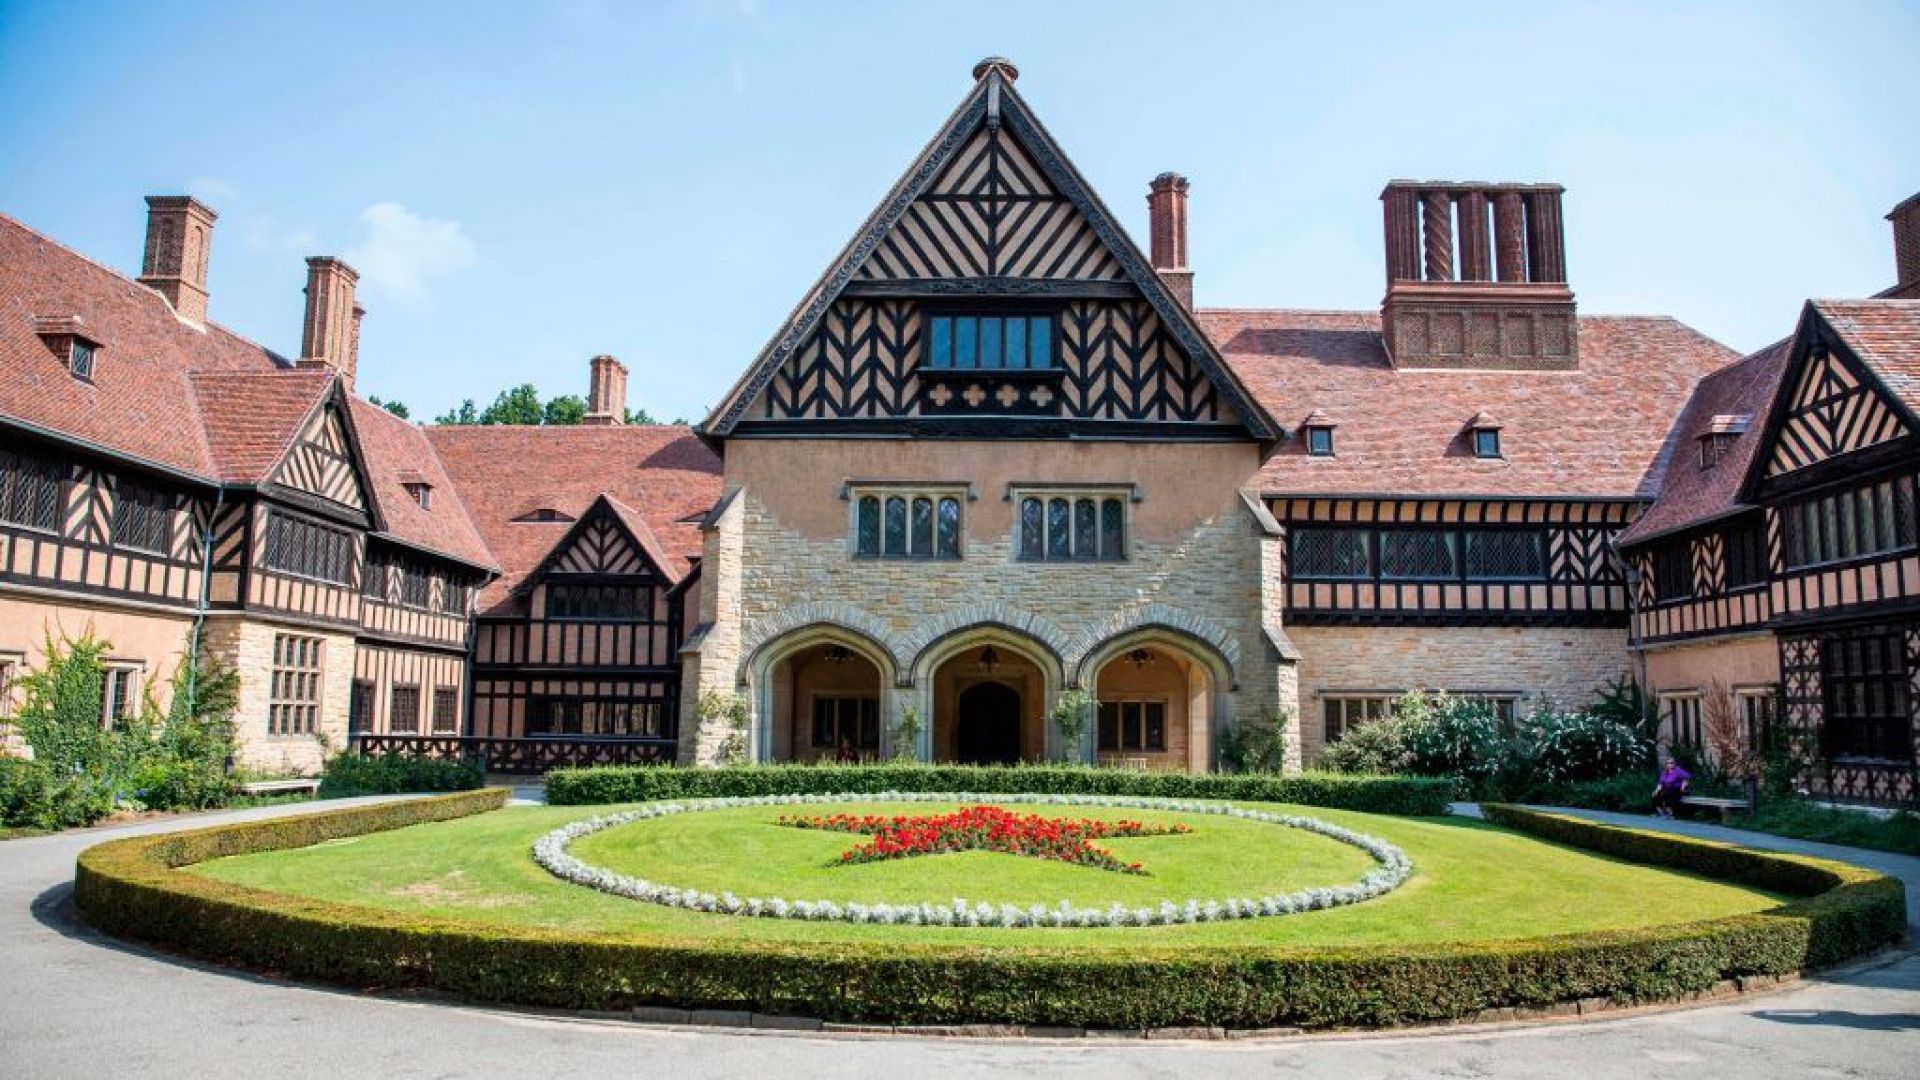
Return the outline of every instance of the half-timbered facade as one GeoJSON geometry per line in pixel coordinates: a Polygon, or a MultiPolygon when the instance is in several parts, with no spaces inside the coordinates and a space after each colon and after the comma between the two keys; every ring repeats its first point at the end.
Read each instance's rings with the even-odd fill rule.
{"type": "Polygon", "coordinates": [[[1915,488],[1920,456],[1910,374],[1920,362],[1920,301],[1809,301],[1793,336],[1706,380],[1676,429],[1687,450],[1668,462],[1661,500],[1625,539],[1637,575],[1635,628],[1650,687],[1659,699],[1669,740],[1722,750],[1716,743],[1757,741],[1776,722],[1810,792],[1840,800],[1902,805],[1916,802],[1916,730],[1920,724],[1920,557],[1915,488]],[[1715,732],[1714,715],[1731,718],[1735,730],[1715,732]]]}
{"type": "MultiPolygon", "coordinates": [[[[212,211],[187,197],[153,198],[141,277],[131,281],[0,218],[0,684],[52,634],[95,631],[115,642],[107,712],[162,684],[192,640],[240,666],[246,761],[264,769],[312,769],[325,741],[476,756],[502,770],[596,761],[709,763],[734,741],[711,695],[744,699],[751,757],[792,762],[890,756],[976,762],[1072,758],[1126,767],[1208,770],[1234,726],[1278,720],[1302,762],[1410,689],[1448,690],[1513,714],[1547,701],[1575,707],[1629,672],[1661,694],[1674,740],[1699,739],[1707,691],[1724,682],[1746,713],[1763,717],[1783,687],[1792,725],[1833,764],[1818,782],[1849,798],[1911,798],[1902,722],[1920,688],[1912,333],[1898,301],[1812,305],[1794,339],[1745,359],[1670,318],[1580,315],[1567,276],[1565,193],[1555,184],[1391,181],[1381,191],[1385,293],[1377,311],[1196,307],[1187,247],[1188,181],[1166,172],[1148,182],[1149,251],[1141,251],[1016,89],[1013,65],[994,60],[699,428],[625,424],[625,367],[594,357],[586,423],[577,427],[416,427],[352,394],[360,315],[350,266],[310,258],[300,356],[281,357],[204,321],[212,211]],[[1086,736],[1071,746],[1053,713],[1077,689],[1095,699],[1086,736]]],[[[1920,202],[1895,210],[1906,296],[1920,239],[1920,202]]]]}

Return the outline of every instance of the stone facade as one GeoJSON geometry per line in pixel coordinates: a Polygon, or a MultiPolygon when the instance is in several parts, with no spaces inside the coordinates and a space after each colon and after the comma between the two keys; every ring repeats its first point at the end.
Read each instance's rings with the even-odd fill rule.
{"type": "Polygon", "coordinates": [[[1355,627],[1291,627],[1286,632],[1300,652],[1298,700],[1302,710],[1303,756],[1310,762],[1324,747],[1324,701],[1328,696],[1394,694],[1417,688],[1522,696],[1524,709],[1543,699],[1559,707],[1578,708],[1592,701],[1599,689],[1627,675],[1628,652],[1625,629],[1501,627],[1355,627]]]}
{"type": "Polygon", "coordinates": [[[355,640],[351,633],[327,633],[300,626],[284,626],[248,619],[215,617],[206,621],[205,640],[209,654],[237,668],[240,678],[239,704],[235,714],[240,767],[272,775],[311,775],[317,773],[328,754],[346,747],[349,702],[355,667],[355,640]],[[275,637],[281,633],[320,638],[323,643],[318,721],[313,734],[271,734],[267,729],[273,686],[275,637]]]}

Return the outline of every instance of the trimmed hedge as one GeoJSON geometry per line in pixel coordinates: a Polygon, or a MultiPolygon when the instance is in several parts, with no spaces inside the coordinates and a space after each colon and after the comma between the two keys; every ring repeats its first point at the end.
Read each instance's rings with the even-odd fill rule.
{"type": "Polygon", "coordinates": [[[100,928],[242,966],[365,988],[431,988],[479,1000],[598,1010],[653,1004],[805,1015],[841,1021],[1058,1025],[1132,1029],[1201,1024],[1233,1027],[1378,1025],[1468,1017],[1489,1008],[1534,1007],[1589,997],[1646,1000],[1679,997],[1736,977],[1785,975],[1875,948],[1901,936],[1905,908],[1900,882],[1841,864],[1757,853],[1719,854],[1720,846],[1661,836],[1658,844],[1572,827],[1548,815],[1496,807],[1506,824],[1597,850],[1632,849],[1689,869],[1815,894],[1761,914],[1643,930],[1455,946],[1301,948],[1144,946],[1138,950],[1075,952],[903,942],[847,943],[715,942],[475,924],[280,895],[173,870],[204,858],[303,844],[494,808],[505,792],[491,791],[100,844],[81,855],[74,892],[81,911],[100,928]]]}
{"type": "Polygon", "coordinates": [[[898,764],[857,765],[780,764],[702,768],[674,768],[655,766],[599,767],[555,770],[547,775],[546,794],[551,805],[579,805],[698,798],[802,794],[868,794],[884,792],[927,792],[1089,794],[1274,802],[1404,816],[1438,816],[1448,813],[1454,784],[1447,778],[1361,776],[1333,774],[1191,774],[1074,766],[985,766],[898,764]]]}

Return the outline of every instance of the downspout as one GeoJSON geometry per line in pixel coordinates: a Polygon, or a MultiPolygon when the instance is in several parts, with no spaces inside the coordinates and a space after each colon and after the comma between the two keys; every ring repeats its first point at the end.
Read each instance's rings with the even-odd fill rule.
{"type": "Polygon", "coordinates": [[[204,624],[209,610],[211,566],[211,541],[223,507],[225,488],[216,488],[216,500],[202,535],[201,579],[188,659],[187,689],[187,706],[190,715],[197,706],[197,678],[203,640],[204,624]]]}
{"type": "Polygon", "coordinates": [[[1607,557],[1621,575],[1629,606],[1628,641],[1631,668],[1629,673],[1644,696],[1649,693],[1645,648],[1639,633],[1639,587],[1641,576],[1639,570],[1621,556],[1613,541],[1610,537],[1607,542],[1607,557]]]}

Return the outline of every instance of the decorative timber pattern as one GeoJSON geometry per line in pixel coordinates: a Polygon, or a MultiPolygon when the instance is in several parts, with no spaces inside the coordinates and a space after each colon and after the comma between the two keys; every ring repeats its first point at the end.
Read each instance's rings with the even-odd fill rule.
{"type": "Polygon", "coordinates": [[[1883,443],[1907,434],[1906,426],[1880,392],[1832,351],[1816,344],[1809,354],[1776,437],[1767,468],[1768,477],[1783,475],[1840,455],[1883,443]]]}
{"type": "Polygon", "coordinates": [[[675,739],[598,739],[578,737],[510,738],[470,736],[417,736],[376,734],[352,737],[352,746],[360,752],[371,755],[400,754],[469,761],[488,772],[537,775],[559,768],[610,765],[671,764],[675,759],[675,739]]]}
{"type": "Polygon", "coordinates": [[[817,332],[769,385],[765,398],[764,415],[775,418],[878,417],[911,415],[917,408],[916,364],[920,351],[920,319],[913,304],[902,302],[842,301],[833,305],[817,332]]]}
{"type": "Polygon", "coordinates": [[[1499,530],[1540,535],[1544,553],[1537,578],[1508,580],[1295,580],[1289,544],[1286,620],[1301,625],[1549,625],[1625,627],[1630,609],[1625,582],[1611,555],[1611,538],[1639,516],[1640,502],[1577,502],[1538,500],[1416,500],[1268,497],[1268,509],[1289,533],[1301,526],[1355,528],[1371,535],[1424,530],[1499,530]]]}
{"type": "MultiPolygon", "coordinates": [[[[1831,662],[1823,653],[1840,646],[1844,634],[1781,636],[1779,644],[1784,693],[1784,716],[1790,759],[1794,762],[1800,786],[1816,797],[1839,802],[1910,808],[1920,807],[1920,762],[1915,761],[1914,748],[1920,746],[1920,714],[1914,711],[1920,695],[1920,627],[1909,623],[1901,633],[1901,651],[1906,670],[1909,740],[1906,760],[1827,756],[1824,749],[1829,740],[1827,694],[1823,685],[1825,670],[1831,662]]],[[[1855,632],[1874,632],[1884,625],[1855,632]]]]}
{"type": "Polygon", "coordinates": [[[1772,594],[1760,585],[1729,589],[1725,587],[1724,538],[1714,534],[1687,540],[1669,540],[1660,545],[1686,543],[1691,593],[1682,599],[1661,600],[1656,593],[1655,548],[1640,549],[1632,558],[1638,573],[1636,637],[1643,642],[1665,642],[1737,632],[1752,632],[1764,629],[1773,613],[1772,594]]]}
{"type": "Polygon", "coordinates": [[[559,553],[549,567],[549,571],[580,574],[635,575],[648,573],[650,569],[643,555],[629,536],[609,519],[600,516],[575,531],[570,544],[559,553]]]}
{"type": "Polygon", "coordinates": [[[119,599],[186,609],[196,604],[201,589],[200,538],[212,511],[209,498],[149,486],[151,503],[161,508],[159,524],[137,544],[115,533],[117,495],[128,481],[105,469],[63,462],[54,467],[61,478],[58,499],[43,528],[0,522],[0,584],[13,583],[105,600],[119,599]]]}
{"type": "Polygon", "coordinates": [[[978,129],[924,194],[912,202],[859,269],[855,279],[868,281],[960,278],[1125,281],[1120,264],[1071,201],[1059,194],[1027,152],[1002,128],[991,126],[978,129]]]}
{"type": "Polygon", "coordinates": [[[356,471],[348,436],[338,410],[328,406],[317,415],[308,429],[294,445],[273,476],[276,483],[355,510],[365,510],[366,504],[356,471]]]}

